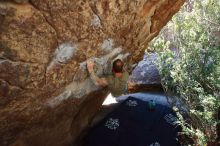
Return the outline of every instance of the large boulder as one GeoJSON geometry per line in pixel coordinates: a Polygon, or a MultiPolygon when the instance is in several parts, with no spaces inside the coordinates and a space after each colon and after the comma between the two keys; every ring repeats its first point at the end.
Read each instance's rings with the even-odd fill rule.
{"type": "Polygon", "coordinates": [[[86,69],[86,60],[92,57],[96,64],[96,72],[100,75],[108,73],[112,59],[120,57],[126,60],[128,67],[140,60],[149,41],[158,34],[161,29],[181,7],[185,0],[98,0],[1,0],[0,3],[0,146],[11,146],[15,145],[24,146],[39,146],[43,145],[50,146],[70,145],[88,125],[91,119],[100,107],[107,93],[106,89],[95,86],[92,82],[86,69]]]}
{"type": "Polygon", "coordinates": [[[163,90],[162,88],[160,76],[159,71],[156,64],[158,57],[159,56],[155,53],[152,53],[144,55],[143,60],[140,61],[137,65],[132,72],[132,73],[129,78],[129,92],[145,91],[159,91],[163,90]]]}

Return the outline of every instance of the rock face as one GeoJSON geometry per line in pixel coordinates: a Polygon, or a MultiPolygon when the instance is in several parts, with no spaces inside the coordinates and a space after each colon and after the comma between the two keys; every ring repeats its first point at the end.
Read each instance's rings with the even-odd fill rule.
{"type": "Polygon", "coordinates": [[[129,90],[130,92],[145,91],[158,91],[162,90],[162,87],[159,72],[155,63],[156,63],[157,59],[157,55],[156,53],[153,53],[144,55],[143,61],[142,59],[131,73],[129,80],[129,90]]]}
{"type": "Polygon", "coordinates": [[[185,0],[91,0],[2,0],[0,2],[0,146],[13,146],[17,145],[22,146],[55,146],[68,145],[73,142],[82,131],[88,126],[91,119],[100,107],[103,100],[108,91],[94,85],[90,79],[86,67],[86,60],[92,57],[96,64],[96,71],[99,76],[109,72],[112,59],[119,57],[126,60],[128,67],[140,60],[149,41],[158,34],[161,29],[179,9],[185,0]]]}

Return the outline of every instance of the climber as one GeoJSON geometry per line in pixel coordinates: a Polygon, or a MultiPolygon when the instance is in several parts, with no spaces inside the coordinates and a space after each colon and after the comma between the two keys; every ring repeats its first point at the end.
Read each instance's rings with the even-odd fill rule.
{"type": "Polygon", "coordinates": [[[96,85],[101,86],[108,86],[109,91],[111,92],[112,96],[116,98],[117,101],[117,97],[118,97],[126,93],[127,91],[127,83],[129,75],[127,71],[125,71],[124,66],[123,60],[117,59],[113,62],[112,67],[112,74],[102,78],[98,77],[94,72],[94,62],[90,60],[87,61],[87,67],[90,74],[90,76],[92,80],[96,85]]]}

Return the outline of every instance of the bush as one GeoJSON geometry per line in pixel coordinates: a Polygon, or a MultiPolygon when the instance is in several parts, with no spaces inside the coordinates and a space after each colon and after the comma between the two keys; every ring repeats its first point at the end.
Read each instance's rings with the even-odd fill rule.
{"type": "Polygon", "coordinates": [[[196,48],[188,52],[183,49],[181,55],[177,59],[174,53],[168,50],[160,53],[159,68],[161,76],[162,83],[166,90],[171,92],[182,100],[190,111],[190,115],[193,125],[189,125],[182,119],[179,124],[183,125],[184,132],[189,135],[193,138],[198,138],[196,142],[203,146],[208,141],[214,141],[216,137],[215,129],[217,122],[216,114],[217,110],[220,105],[220,74],[219,70],[220,54],[220,47],[216,48],[210,48],[206,50],[196,49],[196,48]]]}
{"type": "Polygon", "coordinates": [[[183,128],[183,132],[193,138],[197,144],[204,145],[209,141],[214,141],[216,138],[217,111],[220,106],[220,46],[220,36],[215,34],[220,34],[220,1],[211,0],[207,1],[203,0],[190,0],[164,29],[158,37],[153,40],[150,47],[160,52],[158,63],[158,67],[161,75],[162,83],[167,92],[171,92],[174,96],[180,98],[187,107],[189,111],[189,115],[192,121],[191,124],[185,122],[181,114],[178,114],[180,119],[179,123],[183,128]]]}

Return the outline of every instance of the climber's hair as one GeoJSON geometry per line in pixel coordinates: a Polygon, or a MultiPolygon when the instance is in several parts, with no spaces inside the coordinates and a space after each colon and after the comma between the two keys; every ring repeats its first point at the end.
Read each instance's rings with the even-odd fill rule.
{"type": "Polygon", "coordinates": [[[124,64],[122,60],[118,59],[116,59],[113,63],[112,71],[115,73],[122,73],[123,72],[123,68],[124,64]]]}

